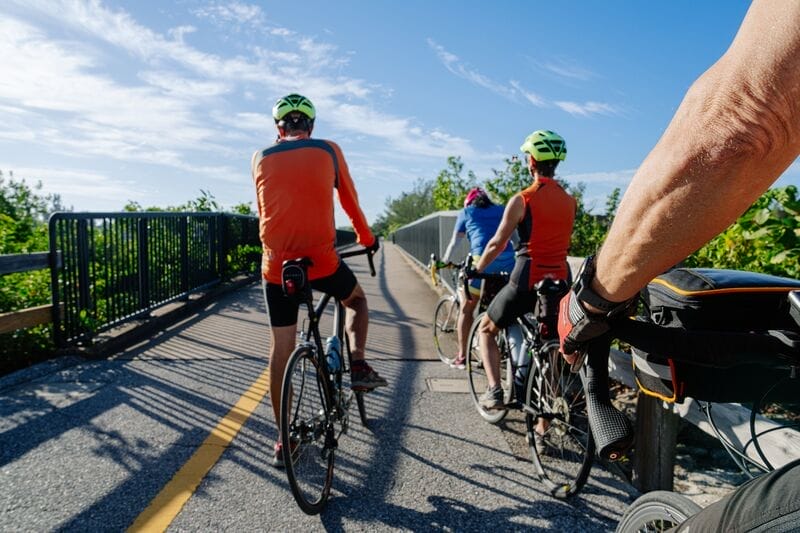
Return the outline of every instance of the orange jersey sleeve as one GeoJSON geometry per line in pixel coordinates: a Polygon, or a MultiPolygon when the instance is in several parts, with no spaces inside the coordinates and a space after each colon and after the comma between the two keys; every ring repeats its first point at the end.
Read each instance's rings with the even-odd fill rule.
{"type": "Polygon", "coordinates": [[[367,247],[373,244],[375,239],[371,231],[364,215],[360,207],[357,194],[344,157],[338,145],[332,142],[328,141],[333,148],[339,162],[339,173],[337,187],[338,198],[341,205],[351,222],[355,231],[358,243],[367,247]]]}

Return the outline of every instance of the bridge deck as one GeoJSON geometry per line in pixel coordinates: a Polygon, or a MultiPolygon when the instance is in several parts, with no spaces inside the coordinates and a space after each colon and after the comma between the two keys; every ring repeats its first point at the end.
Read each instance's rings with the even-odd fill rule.
{"type": "Polygon", "coordinates": [[[150,528],[178,531],[349,530],[507,530],[612,531],[624,505],[631,500],[622,482],[597,465],[584,492],[569,503],[550,498],[533,476],[519,418],[512,416],[501,427],[490,426],[477,416],[466,394],[429,388],[435,377],[457,386],[465,373],[442,366],[435,354],[429,327],[437,295],[397,249],[386,243],[377,256],[378,276],[370,278],[363,257],[349,261],[369,297],[371,315],[368,356],[391,385],[367,396],[369,430],[355,420],[338,453],[331,501],[321,517],[307,517],[298,509],[288,489],[284,472],[268,466],[276,433],[268,398],[262,399],[269,332],[259,285],[252,285],[223,297],[200,313],[164,331],[152,339],[103,361],[75,361],[25,382],[0,380],[0,531],[124,530],[147,512],[150,528]]]}

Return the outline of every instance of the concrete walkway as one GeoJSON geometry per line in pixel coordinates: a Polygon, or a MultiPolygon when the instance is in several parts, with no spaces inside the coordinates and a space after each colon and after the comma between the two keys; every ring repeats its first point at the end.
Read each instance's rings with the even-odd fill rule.
{"type": "Polygon", "coordinates": [[[299,510],[290,493],[284,472],[268,466],[277,435],[268,398],[261,400],[269,336],[260,287],[253,285],[227,295],[196,315],[105,361],[84,361],[74,358],[40,367],[39,371],[0,380],[0,531],[118,531],[127,529],[155,500],[158,508],[148,508],[170,531],[474,531],[497,530],[612,531],[630,497],[623,482],[596,465],[584,492],[567,502],[550,498],[533,476],[520,420],[511,415],[499,428],[485,423],[476,413],[466,393],[431,390],[431,379],[462,381],[465,373],[442,365],[435,353],[430,325],[437,294],[399,250],[387,243],[376,256],[378,275],[371,279],[363,256],[349,261],[368,295],[371,316],[367,353],[375,368],[391,382],[389,387],[367,395],[369,429],[354,420],[349,434],[340,440],[331,499],[322,516],[308,517],[299,510]],[[205,469],[198,467],[198,456],[220,456],[205,469]],[[164,500],[166,486],[176,491],[164,500]]]}

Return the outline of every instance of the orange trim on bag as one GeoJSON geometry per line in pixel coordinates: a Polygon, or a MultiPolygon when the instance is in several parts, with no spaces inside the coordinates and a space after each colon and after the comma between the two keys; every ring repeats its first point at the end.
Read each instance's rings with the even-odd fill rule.
{"type": "Polygon", "coordinates": [[[639,382],[638,378],[634,377],[637,385],[638,389],[647,395],[653,397],[655,397],[663,401],[674,403],[677,401],[677,396],[674,392],[672,397],[668,397],[655,392],[650,390],[646,388],[639,382]]]}
{"type": "Polygon", "coordinates": [[[688,291],[677,287],[659,278],[655,278],[650,282],[662,285],[677,293],[685,296],[694,295],[698,296],[707,295],[739,293],[775,292],[790,292],[798,289],[798,287],[743,287],[731,288],[713,289],[694,291],[688,291]]]}

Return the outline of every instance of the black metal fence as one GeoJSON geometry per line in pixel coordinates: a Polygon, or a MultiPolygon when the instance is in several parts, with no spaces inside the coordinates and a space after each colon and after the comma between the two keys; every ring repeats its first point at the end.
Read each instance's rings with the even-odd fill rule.
{"type": "Polygon", "coordinates": [[[145,313],[167,302],[179,299],[194,291],[206,288],[241,273],[256,274],[259,269],[261,254],[257,217],[216,213],[55,213],[49,220],[50,254],[61,253],[61,266],[51,270],[53,304],[57,308],[63,303],[63,317],[54,316],[54,333],[57,346],[77,344],[123,321],[145,313]]]}

